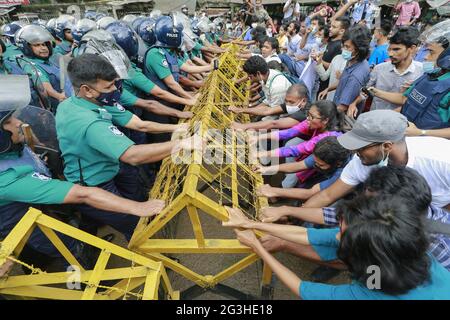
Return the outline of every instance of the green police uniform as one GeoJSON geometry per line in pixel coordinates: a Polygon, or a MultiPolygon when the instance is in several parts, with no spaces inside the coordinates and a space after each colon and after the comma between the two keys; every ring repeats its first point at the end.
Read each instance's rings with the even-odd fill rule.
{"type": "Polygon", "coordinates": [[[80,182],[80,165],[82,170],[82,175],[85,183],[90,186],[96,186],[111,180],[119,173],[120,156],[135,143],[128,138],[114,125],[125,126],[133,115],[121,107],[108,107],[108,110],[79,97],[70,97],[61,103],[58,107],[56,115],[56,128],[61,151],[65,162],[64,175],[69,182],[80,182]]]}
{"type": "Polygon", "coordinates": [[[194,57],[202,58],[202,54],[201,50],[204,46],[199,42],[197,41],[192,49],[190,53],[192,59],[194,57]]]}
{"type": "Polygon", "coordinates": [[[5,52],[3,54],[3,58],[6,59],[10,60],[15,61],[15,57],[23,54],[21,50],[16,46],[10,43],[7,43],[5,44],[6,48],[5,52]]]}
{"type": "Polygon", "coordinates": [[[37,58],[25,58],[25,60],[29,63],[22,63],[23,70],[29,75],[34,83],[35,83],[39,80],[40,82],[45,83],[45,82],[50,83],[49,74],[36,63],[42,63],[50,65],[49,61],[37,58]]]}
{"type": "Polygon", "coordinates": [[[155,86],[155,84],[143,74],[142,70],[136,66],[136,64],[132,62],[131,67],[129,74],[129,79],[125,79],[123,83],[123,88],[136,97],[140,92],[140,91],[148,94],[155,86]]]}
{"type": "MultiPolygon", "coordinates": [[[[450,107],[449,109],[450,103],[450,93],[447,93],[441,100],[439,104],[440,108],[439,107],[438,112],[443,122],[450,122],[450,107]]],[[[450,78],[450,72],[448,72],[444,74],[437,78],[438,81],[442,81],[450,78]]],[[[406,90],[403,95],[407,97],[411,92],[413,90],[414,86],[412,86],[406,90]]]]}
{"type": "MultiPolygon", "coordinates": [[[[70,190],[73,186],[71,182],[56,180],[52,179],[46,176],[35,172],[32,166],[25,165],[12,168],[0,173],[0,207],[15,202],[29,203],[50,204],[61,204],[70,190]]],[[[20,157],[17,151],[0,155],[0,160],[12,160],[20,157]]]]}
{"type": "MultiPolygon", "coordinates": [[[[170,69],[169,69],[163,49],[159,48],[152,48],[147,52],[146,61],[146,67],[151,70],[157,75],[159,79],[163,80],[172,74],[170,69]]],[[[181,69],[183,62],[178,59],[178,65],[181,69]]]]}
{"type": "Polygon", "coordinates": [[[68,41],[67,40],[63,40],[61,43],[56,46],[53,52],[56,54],[65,55],[69,53],[63,48],[71,48],[72,44],[68,41]]]}

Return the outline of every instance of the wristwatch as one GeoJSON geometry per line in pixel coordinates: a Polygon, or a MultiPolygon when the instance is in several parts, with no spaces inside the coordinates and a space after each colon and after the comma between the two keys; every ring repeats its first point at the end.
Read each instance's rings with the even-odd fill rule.
{"type": "Polygon", "coordinates": [[[420,136],[426,136],[427,131],[425,130],[421,130],[421,132],[420,136]]]}

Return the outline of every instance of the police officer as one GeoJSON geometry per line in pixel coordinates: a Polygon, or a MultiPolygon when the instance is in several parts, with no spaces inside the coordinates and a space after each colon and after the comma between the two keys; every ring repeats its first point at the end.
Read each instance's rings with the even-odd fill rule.
{"type": "MultiPolygon", "coordinates": [[[[124,88],[133,95],[144,99],[153,96],[157,98],[161,101],[184,105],[193,105],[197,101],[194,99],[188,99],[179,97],[163,89],[156,85],[148,78],[144,75],[141,69],[137,67],[139,46],[137,36],[130,27],[121,23],[114,23],[109,25],[106,29],[115,39],[116,43],[122,48],[130,59],[131,63],[129,78],[124,80],[124,88]]],[[[185,112],[159,104],[153,104],[143,109],[156,114],[171,116],[179,118],[191,118],[193,114],[190,112],[185,112]]],[[[138,27],[147,43],[152,40],[150,34],[151,30],[147,23],[151,23],[153,20],[149,18],[138,27]]]]}
{"type": "Polygon", "coordinates": [[[75,25],[75,18],[69,15],[62,15],[56,19],[54,30],[57,38],[61,41],[55,48],[54,53],[55,54],[65,55],[71,53],[73,45],[74,39],[72,34],[72,30],[75,25]]]}
{"type": "Polygon", "coordinates": [[[6,40],[5,43],[6,46],[4,51],[3,54],[4,59],[10,59],[14,60],[15,57],[21,55],[22,53],[19,48],[15,45],[15,34],[21,29],[23,25],[21,23],[17,22],[13,22],[9,24],[5,24],[1,29],[1,36],[6,40]]]}
{"type": "MultiPolygon", "coordinates": [[[[157,144],[136,145],[119,130],[113,123],[113,115],[104,108],[105,105],[115,105],[121,95],[118,89],[120,78],[114,67],[103,56],[86,53],[73,59],[68,65],[68,73],[77,94],[62,102],[58,107],[56,115],[56,126],[59,144],[65,162],[64,175],[68,181],[89,186],[97,186],[118,195],[125,194],[129,197],[133,196],[128,190],[128,184],[133,182],[118,175],[121,162],[132,165],[138,165],[158,161],[170,155],[174,149],[191,146],[193,138],[157,144]]],[[[137,218],[126,215],[96,209],[91,206],[83,205],[78,207],[83,216],[87,216],[100,223],[107,224],[121,232],[129,239],[137,223],[137,218]]],[[[117,63],[115,67],[119,70],[127,70],[117,63]]]]}
{"type": "Polygon", "coordinates": [[[156,21],[155,26],[156,44],[148,50],[144,58],[143,67],[144,74],[157,85],[164,90],[169,90],[181,97],[191,99],[193,96],[184,90],[179,84],[180,76],[180,70],[188,72],[192,71],[197,72],[207,72],[213,70],[213,65],[198,67],[189,66],[178,59],[176,51],[181,45],[183,41],[183,26],[180,24],[175,25],[171,17],[167,16],[162,16],[156,21]]]}
{"type": "Polygon", "coordinates": [[[41,81],[47,95],[50,99],[52,109],[55,110],[59,102],[64,100],[74,92],[69,80],[65,77],[63,86],[61,86],[61,72],[58,66],[50,60],[53,51],[52,44],[53,38],[49,32],[41,26],[35,25],[29,25],[22,28],[16,35],[16,43],[23,53],[25,58],[26,63],[20,64],[23,69],[32,79],[34,83],[41,81]]]}
{"type": "MultiPolygon", "coordinates": [[[[30,205],[45,204],[88,204],[103,210],[117,210],[130,216],[151,216],[160,212],[164,206],[164,202],[159,200],[151,200],[144,202],[137,202],[122,198],[98,188],[85,187],[68,182],[52,179],[50,172],[46,165],[30,148],[25,142],[25,138],[21,128],[23,124],[22,120],[26,118],[35,122],[29,122],[36,139],[35,143],[43,147],[50,146],[54,149],[48,134],[54,126],[54,118],[51,113],[41,108],[27,106],[30,99],[30,92],[28,88],[28,80],[26,76],[0,76],[0,239],[5,238],[28,210],[30,205]]],[[[42,232],[37,227],[31,235],[27,244],[34,250],[50,257],[60,257],[59,253],[42,232]]],[[[71,238],[59,235],[61,239],[70,251],[78,258],[82,257],[82,245],[71,238]]]]}
{"type": "Polygon", "coordinates": [[[450,138],[450,20],[446,20],[432,27],[421,35],[420,40],[424,42],[427,49],[428,53],[423,64],[424,75],[420,77],[407,89],[403,95],[394,93],[387,92],[373,88],[369,88],[374,95],[395,104],[403,105],[400,112],[405,115],[410,123],[407,134],[410,135],[433,136],[450,138]]]}
{"type": "MultiPolygon", "coordinates": [[[[27,75],[25,71],[23,71],[17,63],[18,59],[20,62],[20,58],[12,60],[4,59],[4,53],[6,50],[6,46],[4,42],[0,38],[0,75],[7,75],[11,74],[16,75],[27,75]]],[[[43,95],[44,95],[42,86],[38,83],[35,85],[29,78],[29,85],[31,92],[31,104],[35,106],[46,106],[42,104],[44,99],[43,95]]]]}
{"type": "Polygon", "coordinates": [[[90,19],[85,18],[78,21],[72,30],[72,36],[76,47],[72,50],[72,55],[73,57],[77,56],[78,48],[78,46],[81,41],[83,36],[89,32],[97,29],[97,24],[93,21],[90,19]]]}

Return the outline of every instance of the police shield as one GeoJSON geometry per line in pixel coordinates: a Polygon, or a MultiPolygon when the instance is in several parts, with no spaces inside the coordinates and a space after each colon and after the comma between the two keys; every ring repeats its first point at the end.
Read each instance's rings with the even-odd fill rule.
{"type": "Polygon", "coordinates": [[[30,103],[31,98],[31,94],[29,85],[28,76],[22,75],[0,75],[0,112],[12,111],[17,110],[26,106],[30,103]]]}
{"type": "Polygon", "coordinates": [[[27,127],[31,128],[31,137],[24,137],[27,144],[38,150],[42,149],[49,150],[56,152],[59,150],[56,132],[56,128],[54,115],[50,111],[37,107],[28,105],[19,109],[18,109],[13,113],[13,117],[17,118],[23,123],[22,128],[27,127]]]}

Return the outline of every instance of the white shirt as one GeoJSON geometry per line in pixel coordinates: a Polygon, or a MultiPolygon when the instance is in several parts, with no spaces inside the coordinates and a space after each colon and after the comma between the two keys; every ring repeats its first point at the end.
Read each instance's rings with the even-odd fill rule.
{"type": "Polygon", "coordinates": [[[284,14],[284,19],[286,19],[292,16],[294,12],[297,14],[300,12],[300,4],[298,3],[295,4],[295,8],[294,9],[291,5],[292,0],[289,0],[285,3],[284,8],[285,10],[288,6],[289,8],[284,14]]]}
{"type": "MultiPolygon", "coordinates": [[[[439,207],[444,207],[450,204],[450,140],[442,138],[432,137],[407,137],[406,142],[408,153],[408,160],[407,167],[414,169],[425,178],[431,188],[432,196],[432,205],[439,207]]],[[[351,161],[347,164],[342,173],[340,179],[346,184],[354,186],[365,181],[368,177],[370,173],[378,165],[368,166],[363,165],[359,157],[355,155],[351,161]]]]}
{"type": "MultiPolygon", "coordinates": [[[[265,99],[263,103],[273,108],[280,105],[284,102],[287,90],[291,85],[290,81],[280,72],[276,70],[269,69],[269,75],[268,79],[266,83],[262,89],[265,94],[265,99]]],[[[265,120],[273,119],[277,119],[277,116],[268,116],[263,118],[265,120]]]]}
{"type": "MultiPolygon", "coordinates": [[[[339,81],[335,73],[338,71],[342,74],[348,60],[343,59],[341,53],[333,58],[328,69],[326,70],[324,69],[323,64],[318,65],[317,64],[315,68],[317,73],[322,81],[329,79],[329,86],[339,81]]],[[[334,97],[336,91],[335,90],[328,93],[326,99],[332,101],[333,101],[334,97]]]]}

